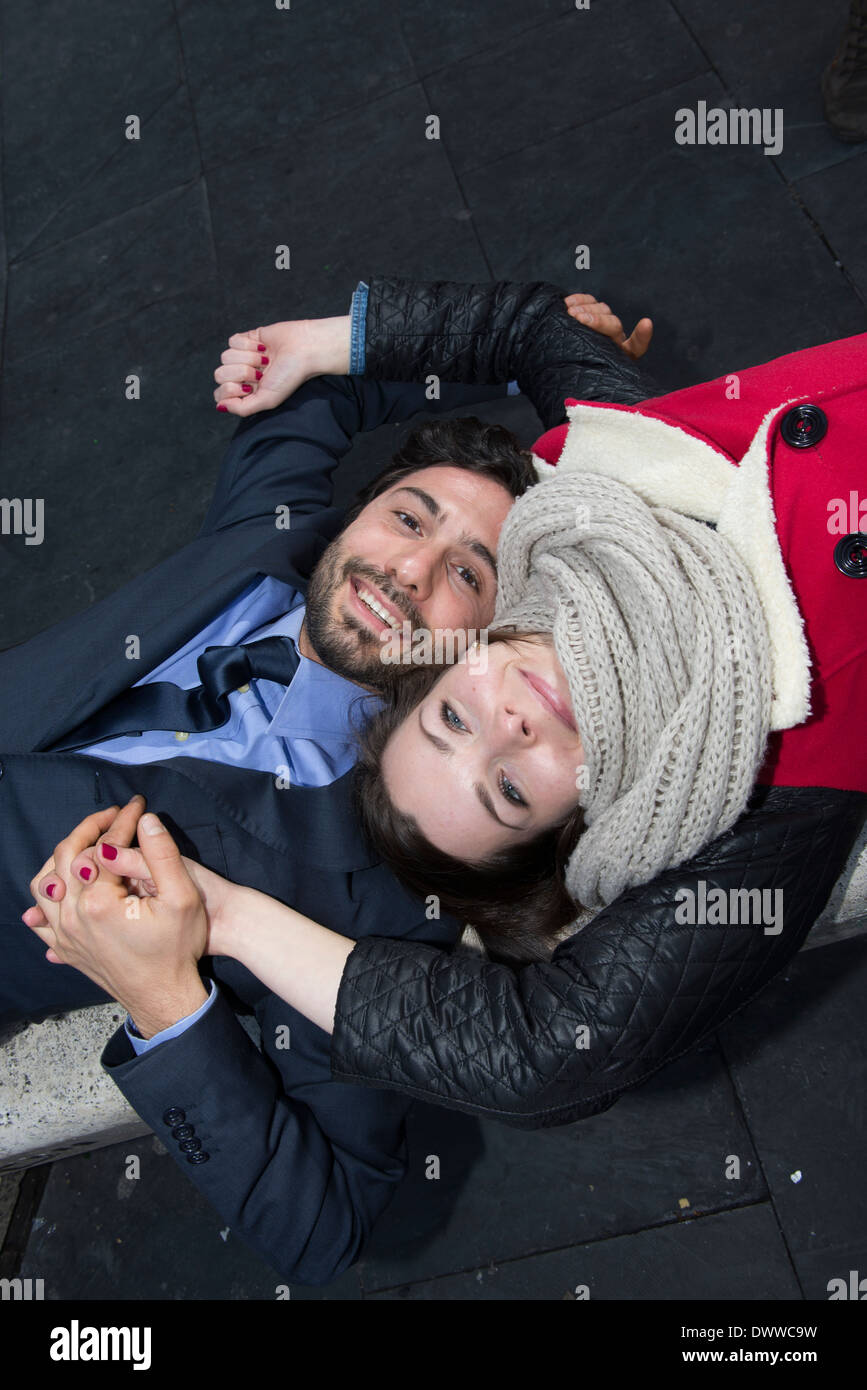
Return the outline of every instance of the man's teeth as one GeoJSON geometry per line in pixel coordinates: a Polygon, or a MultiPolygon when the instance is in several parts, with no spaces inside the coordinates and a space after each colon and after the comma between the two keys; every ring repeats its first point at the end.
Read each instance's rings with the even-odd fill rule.
{"type": "Polygon", "coordinates": [[[370,591],[358,583],[356,591],[359,597],[374,614],[394,629],[398,629],[400,625],[399,620],[384,608],[370,591]]]}

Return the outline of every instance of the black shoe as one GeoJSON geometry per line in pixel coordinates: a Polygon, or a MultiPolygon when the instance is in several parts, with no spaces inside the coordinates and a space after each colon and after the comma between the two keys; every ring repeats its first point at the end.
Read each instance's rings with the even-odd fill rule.
{"type": "Polygon", "coordinates": [[[851,0],[848,24],[834,58],[822,74],[821,86],[824,102],[825,117],[837,138],[848,143],[867,141],[867,0],[851,0]]]}

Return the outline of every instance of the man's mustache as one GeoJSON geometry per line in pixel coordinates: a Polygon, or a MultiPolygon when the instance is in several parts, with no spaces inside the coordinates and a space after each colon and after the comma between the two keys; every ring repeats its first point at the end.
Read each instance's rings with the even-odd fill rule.
{"type": "Polygon", "coordinates": [[[398,590],[387,576],[362,560],[351,557],[344,563],[341,582],[347,581],[352,577],[366,579],[381,592],[410,623],[413,629],[425,627],[422,616],[402,591],[398,590]]]}

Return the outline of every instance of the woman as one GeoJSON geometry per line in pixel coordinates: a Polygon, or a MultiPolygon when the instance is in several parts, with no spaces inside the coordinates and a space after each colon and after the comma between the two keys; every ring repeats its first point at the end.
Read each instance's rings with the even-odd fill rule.
{"type": "MultiPolygon", "coordinates": [[[[865,625],[839,620],[857,604],[863,555],[854,532],[830,547],[839,558],[827,564],[828,507],[857,483],[856,443],[865,428],[864,338],[802,353],[739,377],[753,388],[748,410],[732,410],[722,381],[635,410],[571,405],[569,430],[552,431],[535,449],[550,462],[562,447],[563,479],[531,491],[522,517],[516,507],[503,538],[504,581],[499,617],[521,632],[550,635],[563,668],[560,675],[545,644],[489,650],[489,671],[502,713],[527,740],[516,688],[549,719],[548,756],[557,748],[565,756],[535,772],[544,803],[520,808],[521,781],[499,768],[497,793],[518,808],[500,815],[495,837],[476,810],[496,824],[466,775],[459,824],[415,800],[422,779],[401,782],[401,738],[425,739],[442,766],[458,764],[431,742],[434,691],[394,733],[381,773],[402,814],[416,814],[433,843],[472,859],[512,846],[568,826],[555,849],[576,902],[594,913],[628,883],[641,883],[720,833],[743,810],[754,779],[818,794],[800,805],[818,809],[812,825],[803,814],[783,827],[786,847],[815,840],[837,808],[837,844],[822,857],[829,874],[793,908],[801,938],[788,937],[786,951],[795,950],[841,868],[863,806],[867,780],[864,745],[847,746],[847,716],[864,708],[865,625]],[[833,421],[832,446],[808,457],[796,430],[828,428],[824,411],[809,400],[823,400],[833,421]],[[584,813],[586,830],[574,842],[575,822],[575,808],[584,813]],[[760,767],[768,729],[777,731],[765,764],[760,767]],[[560,707],[568,688],[575,729],[560,707]],[[561,776],[567,758],[574,795],[561,776]]],[[[572,969],[574,951],[507,981],[500,968],[401,943],[346,943],[260,895],[233,889],[190,865],[211,919],[210,952],[235,954],[268,985],[327,1029],[357,1014],[364,961],[394,966],[392,980],[406,991],[394,1004],[394,1032],[413,1009],[413,1064],[402,1054],[400,1068],[352,1061],[348,1022],[335,1075],[376,1080],[504,1117],[490,1097],[508,1091],[467,1047],[470,1014],[504,1025],[492,1002],[494,989],[503,995],[519,1061],[543,1009],[554,1041],[551,1079],[508,1080],[534,1124],[576,1118],[563,1042],[584,1004],[569,991],[588,992],[587,960],[596,970],[604,908],[593,921],[583,968],[572,969]],[[540,980],[557,1007],[538,1004],[540,980]],[[464,990],[455,1015],[453,980],[464,990]]],[[[633,1084],[656,1067],[622,1068],[612,1087],[610,1057],[597,1053],[593,1063],[610,1074],[581,1097],[585,1114],[609,1104],[619,1084],[633,1084]]],[[[486,698],[477,683],[452,693],[439,741],[464,738],[455,718],[473,735],[474,705],[461,714],[461,702],[486,698]]],[[[635,976],[639,954],[675,952],[685,933],[660,932],[658,942],[630,941],[629,965],[635,976]]],[[[748,959],[782,964],[754,933],[731,968],[741,981],[748,959]]],[[[145,875],[138,853],[121,849],[115,865],[121,874],[145,875]]],[[[606,979],[621,960],[609,937],[604,939],[606,979]]],[[[68,880],[77,865],[66,849],[57,871],[68,880]]],[[[381,1058],[384,1011],[371,1005],[371,1028],[379,1028],[381,1058]]],[[[650,1031],[672,1012],[672,999],[663,997],[650,1031]]],[[[457,670],[440,678],[444,689],[467,678],[457,670]]],[[[546,887],[527,872],[527,893],[546,887]]],[[[690,1040],[678,1017],[678,1038],[690,1040]]]]}

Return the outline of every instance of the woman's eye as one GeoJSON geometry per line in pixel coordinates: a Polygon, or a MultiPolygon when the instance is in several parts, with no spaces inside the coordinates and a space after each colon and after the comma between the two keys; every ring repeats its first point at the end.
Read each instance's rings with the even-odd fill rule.
{"type": "Polygon", "coordinates": [[[467,731],[465,726],[456,713],[444,700],[440,706],[440,713],[443,721],[447,728],[458,731],[467,731]]]}
{"type": "Polygon", "coordinates": [[[479,583],[477,575],[473,570],[463,566],[458,566],[457,568],[461,578],[471,586],[474,590],[479,591],[479,583]]]}
{"type": "Polygon", "coordinates": [[[509,780],[502,772],[499,777],[499,783],[500,789],[505,798],[514,804],[526,807],[527,803],[509,780]]]}
{"type": "Polygon", "coordinates": [[[398,511],[394,513],[401,521],[404,525],[408,525],[410,529],[415,528],[418,532],[419,528],[417,520],[410,514],[398,511]]]}

